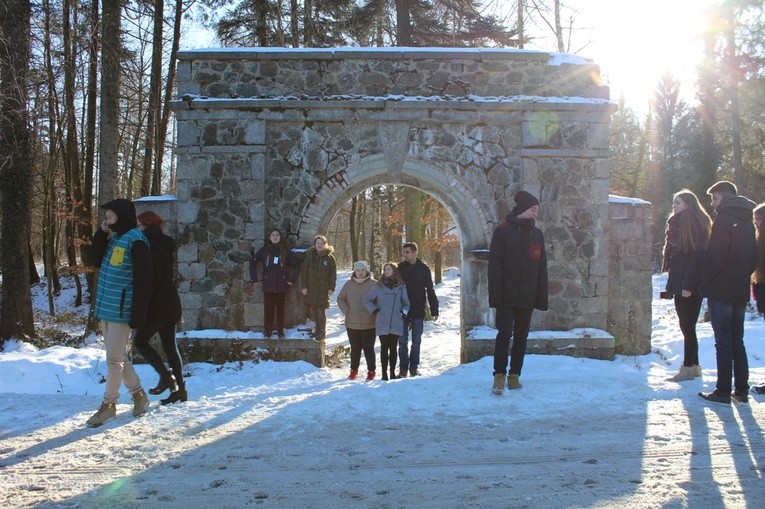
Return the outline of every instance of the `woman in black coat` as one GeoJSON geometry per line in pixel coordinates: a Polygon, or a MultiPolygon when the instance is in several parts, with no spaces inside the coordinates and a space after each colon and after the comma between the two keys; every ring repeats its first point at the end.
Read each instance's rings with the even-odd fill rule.
{"type": "Polygon", "coordinates": [[[152,259],[152,292],[149,300],[147,318],[145,324],[137,329],[133,341],[135,346],[141,354],[154,368],[160,376],[159,384],[148,391],[155,396],[170,388],[171,392],[168,398],[160,400],[162,405],[188,400],[182,372],[182,361],[177,346],[175,334],[176,326],[181,317],[181,305],[174,280],[175,257],[177,249],[175,240],[162,232],[163,219],[151,210],[137,215],[138,226],[149,240],[152,259]],[[168,370],[159,355],[150,344],[150,340],[158,331],[163,350],[172,371],[168,370]]]}
{"type": "Polygon", "coordinates": [[[698,358],[698,345],[696,326],[703,298],[699,287],[700,271],[711,232],[711,219],[700,205],[697,197],[691,190],[683,189],[673,196],[673,213],[667,221],[666,240],[664,249],[663,268],[668,274],[666,290],[661,297],[673,298],[680,328],[684,338],[684,361],[678,373],[668,380],[677,382],[689,380],[703,376],[698,358]]]}
{"type": "Polygon", "coordinates": [[[262,289],[264,296],[264,337],[269,338],[272,334],[275,314],[278,339],[285,339],[284,326],[285,306],[286,296],[289,289],[297,280],[299,272],[299,265],[296,257],[287,247],[286,240],[279,229],[273,227],[270,231],[264,246],[257,253],[253,250],[249,265],[250,279],[254,286],[260,283],[257,274],[257,265],[261,263],[263,267],[262,278],[262,289]]]}

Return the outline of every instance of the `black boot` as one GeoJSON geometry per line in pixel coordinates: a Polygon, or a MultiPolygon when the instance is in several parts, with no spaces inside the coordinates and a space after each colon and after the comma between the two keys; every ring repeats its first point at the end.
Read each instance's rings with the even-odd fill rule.
{"type": "Polygon", "coordinates": [[[178,384],[178,388],[169,395],[168,398],[162,399],[160,402],[161,405],[166,405],[174,403],[179,401],[186,402],[188,398],[187,392],[185,388],[185,384],[181,383],[182,384],[178,384]]]}
{"type": "Polygon", "coordinates": [[[171,371],[167,371],[162,375],[161,374],[160,379],[156,387],[149,389],[149,393],[153,395],[158,395],[164,392],[165,390],[170,389],[171,392],[177,391],[177,387],[176,382],[173,375],[171,371]]]}

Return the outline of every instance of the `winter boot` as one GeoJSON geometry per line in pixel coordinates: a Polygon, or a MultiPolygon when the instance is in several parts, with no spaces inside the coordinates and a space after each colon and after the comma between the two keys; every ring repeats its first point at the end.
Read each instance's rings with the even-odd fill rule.
{"type": "Polygon", "coordinates": [[[498,395],[502,395],[504,391],[505,379],[505,373],[498,373],[494,375],[494,380],[492,388],[492,393],[498,395]]]}
{"type": "Polygon", "coordinates": [[[679,382],[693,380],[695,377],[695,367],[689,366],[681,365],[679,372],[672,377],[668,378],[667,381],[679,382]]]}
{"type": "Polygon", "coordinates": [[[111,403],[103,402],[96,413],[89,418],[86,422],[86,426],[92,428],[98,427],[116,417],[116,403],[111,403]]]}
{"type": "Polygon", "coordinates": [[[402,369],[399,373],[398,376],[398,378],[407,378],[407,371],[402,369]]]}
{"type": "Polygon", "coordinates": [[[507,387],[509,390],[513,390],[520,389],[522,386],[519,381],[519,375],[517,374],[509,374],[507,381],[507,387]]]}
{"type": "Polygon", "coordinates": [[[731,397],[730,394],[725,394],[718,392],[715,388],[715,391],[709,393],[705,393],[699,392],[698,395],[707,402],[724,405],[730,405],[731,401],[731,397]]]}
{"type": "Polygon", "coordinates": [[[357,370],[351,370],[348,379],[351,380],[356,380],[358,374],[357,370]]]}
{"type": "Polygon", "coordinates": [[[395,380],[398,379],[398,376],[396,375],[395,368],[391,368],[390,371],[390,378],[391,380],[395,380]]]}
{"type": "Polygon", "coordinates": [[[181,402],[186,402],[188,398],[187,392],[185,388],[185,384],[182,382],[178,384],[178,389],[170,394],[167,398],[161,400],[160,403],[162,406],[170,404],[180,401],[181,402]]]}
{"type": "Polygon", "coordinates": [[[169,388],[172,393],[177,389],[175,380],[173,375],[171,371],[167,371],[161,375],[158,384],[153,388],[149,389],[149,394],[158,395],[162,393],[169,388]]]}
{"type": "Polygon", "coordinates": [[[749,401],[747,392],[741,392],[735,391],[731,393],[731,398],[732,402],[739,404],[747,404],[749,401]]]}
{"type": "Polygon", "coordinates": [[[140,388],[131,394],[133,399],[134,404],[133,413],[132,411],[134,417],[138,417],[146,413],[150,403],[147,396],[145,392],[142,388],[140,388]]]}
{"type": "Polygon", "coordinates": [[[368,371],[367,377],[366,379],[367,381],[371,381],[375,379],[375,371],[368,371]]]}
{"type": "Polygon", "coordinates": [[[693,366],[693,371],[694,377],[701,377],[703,376],[702,367],[699,365],[697,364],[693,366]]]}

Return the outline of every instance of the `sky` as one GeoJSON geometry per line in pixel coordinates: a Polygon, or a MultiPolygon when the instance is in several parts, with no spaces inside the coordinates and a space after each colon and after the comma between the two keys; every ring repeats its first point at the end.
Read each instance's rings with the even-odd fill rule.
{"type": "MultiPolygon", "coordinates": [[[[659,507],[726,508],[759,507],[765,496],[765,396],[751,395],[749,405],[709,406],[696,392],[713,390],[716,377],[714,342],[709,322],[697,325],[703,378],[681,384],[668,381],[682,362],[682,346],[672,302],[656,298],[666,276],[654,276],[652,353],[641,356],[618,356],[612,361],[548,355],[527,355],[521,378],[523,389],[492,395],[492,357],[459,365],[459,270],[450,268],[436,289],[441,308],[439,324],[426,323],[420,377],[389,381],[348,380],[348,358],[337,367],[319,368],[304,362],[186,363],[188,402],[162,407],[154,395],[147,415],[133,419],[130,400],[122,387],[117,418],[94,430],[83,425],[101,402],[105,369],[102,339],[92,335],[85,346],[38,348],[11,340],[0,353],[0,507],[193,509],[198,507],[357,508],[596,507],[654,508],[659,507]]],[[[765,320],[750,312],[744,328],[752,381],[765,382],[765,320]]],[[[328,311],[328,345],[348,345],[340,314],[334,302],[328,311]]],[[[73,289],[66,286],[56,301],[59,311],[84,315],[85,308],[73,308],[73,289]]],[[[158,379],[150,366],[136,366],[145,387],[152,387],[158,379]]],[[[35,286],[34,306],[40,319],[46,307],[44,287],[35,286]]],[[[340,271],[337,290],[348,278],[349,270],[340,271]]]]}
{"type": "MultiPolygon", "coordinates": [[[[716,0],[562,0],[562,22],[565,26],[572,17],[575,29],[571,36],[570,51],[584,57],[590,58],[600,65],[603,78],[611,88],[611,99],[616,103],[622,94],[631,108],[642,115],[648,112],[648,103],[662,75],[670,71],[681,83],[684,99],[693,104],[695,93],[696,69],[702,59],[702,47],[700,36],[704,29],[704,9],[716,0]]],[[[527,28],[535,40],[525,48],[555,52],[556,46],[554,39],[546,28],[529,24],[527,28]]],[[[181,49],[217,46],[213,33],[204,31],[185,36],[181,42],[181,49]]]]}

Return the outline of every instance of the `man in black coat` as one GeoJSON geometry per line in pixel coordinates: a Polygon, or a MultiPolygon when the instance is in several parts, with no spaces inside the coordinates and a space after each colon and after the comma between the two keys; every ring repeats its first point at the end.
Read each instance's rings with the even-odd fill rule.
{"type": "Polygon", "coordinates": [[[701,271],[700,283],[703,295],[706,297],[714,333],[718,376],[715,391],[698,395],[708,402],[730,405],[732,396],[738,403],[748,403],[748,360],[743,340],[746,305],[749,301],[751,275],[757,266],[757,253],[752,212],[756,204],[743,196],[739,196],[735,184],[721,180],[706,191],[711,197],[711,203],[717,214],[713,224],[709,241],[701,271]],[[735,392],[731,395],[732,387],[732,377],[735,378],[735,392]]]}
{"type": "Polygon", "coordinates": [[[519,381],[524,359],[533,309],[548,310],[548,282],[547,261],[543,233],[534,225],[539,212],[539,200],[527,191],[518,191],[514,197],[516,205],[504,221],[495,229],[490,246],[488,271],[489,301],[490,308],[496,308],[496,326],[498,330],[494,353],[494,380],[492,392],[498,395],[503,394],[507,367],[509,340],[513,338],[509,376],[507,380],[508,389],[518,389],[522,386],[519,381]]]}
{"type": "Polygon", "coordinates": [[[421,340],[424,328],[425,308],[427,298],[433,322],[437,321],[439,314],[439,305],[432,278],[431,270],[422,260],[417,257],[418,248],[416,243],[408,242],[403,245],[402,251],[404,259],[398,266],[399,274],[406,284],[410,307],[407,315],[404,319],[404,333],[399,339],[399,354],[400,368],[399,377],[417,376],[420,357],[421,340]],[[412,338],[411,352],[408,343],[410,329],[412,338]]]}

